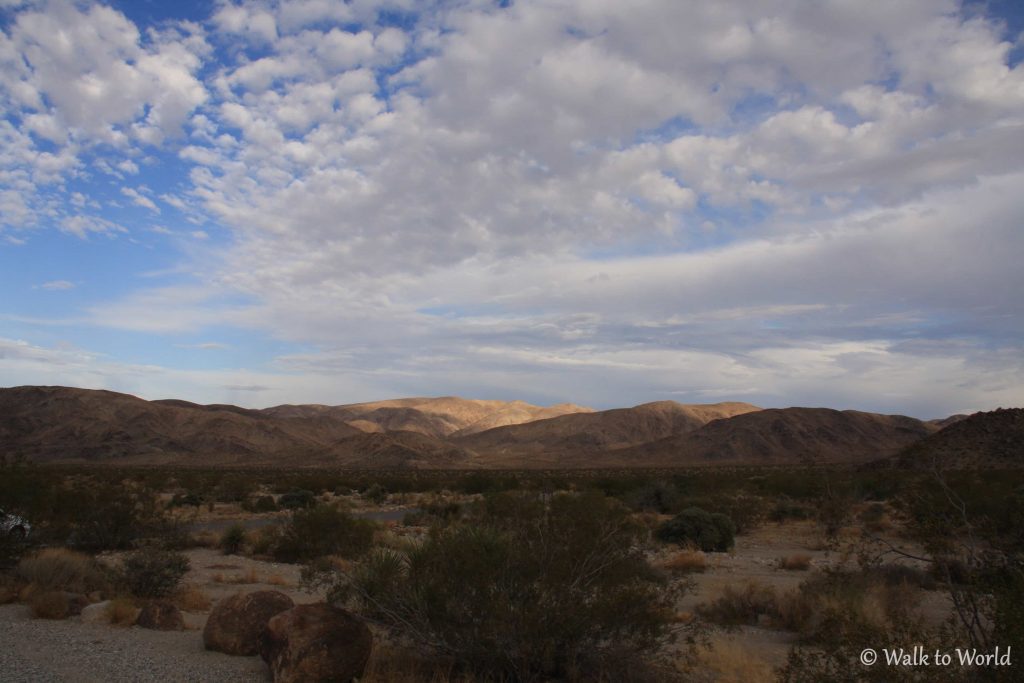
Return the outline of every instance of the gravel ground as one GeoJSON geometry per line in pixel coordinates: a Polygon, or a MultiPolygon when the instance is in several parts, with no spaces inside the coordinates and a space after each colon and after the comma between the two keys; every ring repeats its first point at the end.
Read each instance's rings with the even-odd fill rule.
{"type": "Polygon", "coordinates": [[[259,657],[234,657],[204,650],[199,631],[162,632],[84,623],[76,619],[57,621],[34,619],[25,605],[0,605],[0,681],[7,683],[95,682],[99,683],[158,682],[265,683],[271,680],[269,671],[259,657]]]}

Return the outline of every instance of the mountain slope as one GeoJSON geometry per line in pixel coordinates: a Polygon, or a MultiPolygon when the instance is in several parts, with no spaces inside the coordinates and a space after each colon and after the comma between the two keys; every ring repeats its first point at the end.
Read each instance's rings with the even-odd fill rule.
{"type": "Polygon", "coordinates": [[[520,401],[471,400],[454,397],[408,398],[336,406],[314,405],[282,405],[259,411],[270,416],[289,418],[295,417],[326,416],[347,422],[365,432],[392,431],[409,431],[443,438],[455,434],[468,434],[503,425],[515,424],[573,413],[589,412],[591,409],[571,404],[562,404],[546,407],[536,406],[520,401]]]}
{"type": "Polygon", "coordinates": [[[952,469],[987,469],[1024,468],[1024,409],[1017,408],[976,413],[953,423],[925,439],[908,447],[889,463],[902,467],[952,469]]]}
{"type": "Polygon", "coordinates": [[[863,462],[890,454],[931,434],[936,427],[909,417],[884,415],[849,410],[842,411],[820,408],[787,408],[764,410],[713,421],[694,431],[645,444],[620,453],[621,460],[665,465],[730,464],[813,464],[831,462],[863,462]]]}
{"type": "Polygon", "coordinates": [[[337,441],[359,434],[358,430],[342,422],[313,417],[293,420],[276,419],[253,411],[230,406],[202,406],[182,401],[147,401],[126,394],[59,387],[19,387],[0,390],[0,442],[7,454],[24,456],[37,461],[67,460],[152,462],[179,462],[191,464],[220,464],[273,462],[281,458],[305,458],[316,454],[337,441]]]}
{"type": "Polygon", "coordinates": [[[694,430],[711,420],[760,410],[757,406],[735,402],[706,405],[685,405],[670,401],[659,401],[628,408],[586,413],[578,413],[516,425],[500,427],[466,435],[456,435],[455,442],[468,449],[496,457],[503,463],[513,462],[517,458],[530,458],[543,454],[558,458],[567,458],[578,454],[619,449],[694,430]]]}

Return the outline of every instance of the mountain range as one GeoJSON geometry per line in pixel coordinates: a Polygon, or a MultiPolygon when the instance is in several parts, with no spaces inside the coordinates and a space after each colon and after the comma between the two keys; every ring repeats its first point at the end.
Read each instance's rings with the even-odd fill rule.
{"type": "Polygon", "coordinates": [[[220,404],[202,405],[175,399],[148,401],[123,393],[62,387],[25,386],[0,389],[0,454],[41,462],[198,466],[257,466],[420,469],[643,467],[665,467],[734,464],[788,465],[848,462],[863,463],[894,457],[952,430],[969,431],[974,417],[927,422],[908,417],[816,408],[764,409],[740,402],[688,405],[666,400],[602,412],[567,403],[542,408],[519,401],[470,400],[454,397],[401,399],[335,406],[307,404],[255,409],[220,404]]]}

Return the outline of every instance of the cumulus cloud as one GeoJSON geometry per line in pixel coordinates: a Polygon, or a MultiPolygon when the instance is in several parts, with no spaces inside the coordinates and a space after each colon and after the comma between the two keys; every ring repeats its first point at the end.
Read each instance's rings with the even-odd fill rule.
{"type": "Polygon", "coordinates": [[[773,403],[816,402],[922,413],[1021,401],[1021,238],[1024,142],[1024,67],[1010,61],[1014,38],[992,17],[968,15],[955,0],[914,0],[871,7],[787,0],[615,3],[533,0],[509,4],[284,0],[220,3],[209,17],[156,30],[138,27],[112,8],[55,2],[19,13],[2,37],[0,91],[10,116],[0,128],[0,171],[9,184],[0,194],[5,225],[51,224],[80,237],[123,230],[113,218],[83,213],[86,196],[62,206],[60,183],[86,173],[83,160],[102,146],[112,172],[133,176],[122,196],[158,214],[157,198],[195,223],[187,254],[194,281],[90,304],[93,323],[163,335],[227,324],[315,349],[278,358],[279,371],[357,376],[380,392],[550,393],[549,399],[615,404],[654,397],[741,395],[773,403]],[[144,148],[191,169],[171,187],[148,191],[144,148]]]}

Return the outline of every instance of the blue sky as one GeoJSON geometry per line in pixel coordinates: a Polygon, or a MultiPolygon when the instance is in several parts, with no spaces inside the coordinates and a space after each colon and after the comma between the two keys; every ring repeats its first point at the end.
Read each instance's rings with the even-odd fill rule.
{"type": "Polygon", "coordinates": [[[1024,403],[1024,267],[1024,40],[1024,6],[1011,0],[850,3],[803,0],[454,2],[285,0],[238,3],[1,1],[0,10],[0,359],[0,385],[60,384],[255,406],[292,402],[340,403],[412,395],[456,395],[610,407],[664,399],[692,402],[744,400],[766,406],[821,405],[932,417],[1024,403]]]}

